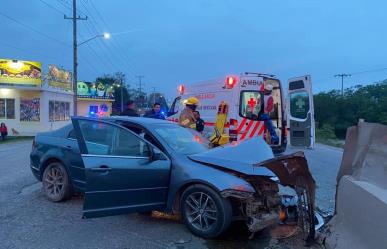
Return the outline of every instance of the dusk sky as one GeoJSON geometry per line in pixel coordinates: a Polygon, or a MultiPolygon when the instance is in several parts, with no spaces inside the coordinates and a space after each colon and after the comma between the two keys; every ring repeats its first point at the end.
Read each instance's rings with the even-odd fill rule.
{"type": "MultiPolygon", "coordinates": [[[[112,33],[111,40],[95,39],[79,47],[79,80],[92,81],[98,76],[121,71],[126,74],[127,82],[132,87],[137,87],[135,75],[144,75],[145,88],[149,90],[154,87],[171,98],[176,94],[177,85],[219,77],[232,73],[239,73],[247,71],[276,74],[279,79],[286,82],[289,77],[311,74],[315,92],[341,88],[340,79],[332,77],[339,73],[355,73],[352,77],[344,79],[346,87],[358,84],[370,83],[387,78],[387,63],[386,1],[347,0],[343,1],[281,0],[266,1],[198,0],[144,0],[140,1],[126,0],[78,0],[79,15],[88,16],[88,20],[78,22],[79,43],[105,31],[112,33]]],[[[0,11],[1,34],[0,45],[0,58],[41,61],[45,73],[49,64],[55,64],[72,71],[72,24],[70,20],[64,20],[63,15],[71,16],[71,0],[2,0],[0,11]]]]}

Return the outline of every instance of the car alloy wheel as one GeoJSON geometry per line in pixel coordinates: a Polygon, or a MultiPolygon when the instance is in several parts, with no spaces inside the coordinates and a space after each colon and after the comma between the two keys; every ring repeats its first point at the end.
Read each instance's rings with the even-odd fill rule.
{"type": "Polygon", "coordinates": [[[55,162],[48,165],[44,172],[42,181],[44,190],[47,197],[51,200],[56,202],[64,200],[71,196],[71,192],[67,173],[63,166],[59,163],[55,162]]]}
{"type": "Polygon", "coordinates": [[[226,198],[222,198],[218,192],[208,186],[200,184],[196,184],[187,188],[183,193],[180,200],[180,205],[182,218],[188,229],[195,235],[205,238],[215,238],[228,228],[232,219],[232,208],[230,200],[226,198]]]}
{"type": "Polygon", "coordinates": [[[217,219],[217,215],[218,211],[216,205],[214,201],[210,196],[205,193],[201,192],[194,192],[188,196],[188,197],[185,201],[187,205],[185,206],[188,220],[191,224],[193,226],[197,229],[205,232],[211,229],[216,225],[217,219]]]}

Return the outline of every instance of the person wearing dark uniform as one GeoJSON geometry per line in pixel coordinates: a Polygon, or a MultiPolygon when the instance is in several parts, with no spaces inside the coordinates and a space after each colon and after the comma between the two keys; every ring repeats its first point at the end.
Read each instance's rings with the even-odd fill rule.
{"type": "Polygon", "coordinates": [[[127,105],[126,109],[119,115],[121,116],[130,116],[139,117],[139,115],[135,109],[135,105],[134,101],[130,100],[128,101],[127,101],[126,105],[127,105]]]}

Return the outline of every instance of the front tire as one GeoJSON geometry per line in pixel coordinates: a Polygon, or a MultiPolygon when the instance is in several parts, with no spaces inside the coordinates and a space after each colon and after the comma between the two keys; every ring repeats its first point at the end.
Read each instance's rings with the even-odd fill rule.
{"type": "Polygon", "coordinates": [[[180,201],[180,207],[183,220],[186,225],[193,234],[205,238],[214,238],[218,236],[228,228],[231,222],[232,216],[232,207],[229,199],[222,198],[216,191],[204,185],[193,185],[185,190],[180,201]]]}
{"type": "Polygon", "coordinates": [[[71,186],[67,172],[65,168],[61,163],[57,162],[53,162],[48,165],[44,171],[42,179],[43,187],[46,196],[49,200],[54,202],[58,202],[66,200],[70,198],[72,194],[72,190],[71,186]]]}

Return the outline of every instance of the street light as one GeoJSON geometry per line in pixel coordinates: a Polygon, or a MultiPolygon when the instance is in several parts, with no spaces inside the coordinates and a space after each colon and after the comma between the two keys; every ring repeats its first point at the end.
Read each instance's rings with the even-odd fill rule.
{"type": "Polygon", "coordinates": [[[77,58],[77,52],[78,46],[82,45],[94,39],[101,37],[105,39],[110,39],[110,33],[105,32],[105,33],[97,35],[86,40],[80,43],[77,43],[76,34],[76,30],[74,30],[74,40],[73,44],[74,48],[73,69],[73,90],[74,94],[73,101],[73,112],[75,117],[77,114],[77,69],[78,65],[77,58]]]}
{"type": "Polygon", "coordinates": [[[86,40],[78,44],[78,47],[83,44],[88,42],[92,40],[100,37],[106,39],[106,40],[111,38],[109,37],[111,36],[110,33],[105,32],[105,33],[97,35],[86,40]]]}

